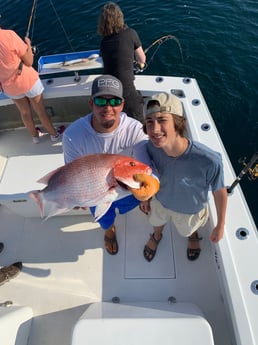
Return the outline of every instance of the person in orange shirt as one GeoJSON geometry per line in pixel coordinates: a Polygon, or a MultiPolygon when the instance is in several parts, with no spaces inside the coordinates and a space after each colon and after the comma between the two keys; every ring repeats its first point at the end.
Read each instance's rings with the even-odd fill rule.
{"type": "Polygon", "coordinates": [[[24,42],[13,30],[5,30],[0,28],[0,86],[2,90],[7,96],[11,98],[16,105],[20,113],[23,123],[30,133],[34,143],[39,143],[39,136],[33,119],[32,108],[34,109],[40,120],[43,126],[50,135],[51,141],[56,142],[60,137],[60,135],[54,127],[46,111],[43,100],[43,92],[44,88],[37,72],[32,66],[34,57],[33,56],[30,39],[26,36],[24,42]]]}

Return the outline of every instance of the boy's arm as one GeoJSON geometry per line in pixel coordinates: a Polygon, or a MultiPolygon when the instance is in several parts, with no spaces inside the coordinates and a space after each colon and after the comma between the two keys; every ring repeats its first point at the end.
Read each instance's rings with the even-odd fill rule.
{"type": "Polygon", "coordinates": [[[211,234],[210,239],[213,243],[217,243],[223,237],[224,231],[225,220],[227,203],[227,191],[225,187],[215,192],[213,192],[213,194],[214,200],[217,213],[217,224],[215,228],[213,230],[211,234]]]}

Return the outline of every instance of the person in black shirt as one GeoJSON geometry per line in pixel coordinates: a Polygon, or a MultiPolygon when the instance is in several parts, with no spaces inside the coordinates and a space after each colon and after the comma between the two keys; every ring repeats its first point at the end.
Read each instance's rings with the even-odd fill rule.
{"type": "Polygon", "coordinates": [[[98,26],[98,32],[103,38],[100,47],[100,51],[104,66],[104,74],[112,75],[119,79],[122,83],[124,91],[123,96],[125,100],[124,110],[127,114],[129,116],[143,122],[143,99],[140,93],[136,89],[134,83],[134,70],[133,63],[135,59],[141,69],[144,67],[146,59],[139,36],[135,30],[127,26],[124,21],[124,17],[123,13],[118,5],[112,2],[109,2],[103,6],[99,17],[98,26]]]}

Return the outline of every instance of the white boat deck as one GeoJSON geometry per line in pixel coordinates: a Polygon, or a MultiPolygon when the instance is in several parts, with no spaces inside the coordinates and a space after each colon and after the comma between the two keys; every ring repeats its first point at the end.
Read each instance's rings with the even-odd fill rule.
{"type": "MultiPolygon", "coordinates": [[[[142,257],[143,247],[152,229],[144,215],[137,209],[124,216],[118,216],[116,222],[119,253],[114,256],[107,254],[103,248],[103,237],[104,233],[90,215],[71,216],[67,215],[54,217],[44,221],[37,217],[23,217],[19,214],[27,207],[15,202],[13,207],[6,206],[3,200],[4,186],[1,186],[2,205],[0,209],[1,227],[1,240],[6,246],[0,257],[1,265],[8,265],[17,261],[23,261],[23,269],[19,276],[2,286],[0,290],[0,303],[10,299],[14,305],[30,306],[33,311],[33,326],[29,345],[57,344],[70,345],[70,336],[73,326],[90,303],[101,301],[111,301],[115,297],[120,298],[120,303],[159,302],[167,303],[169,297],[173,297],[179,302],[190,302],[197,305],[212,324],[224,325],[226,333],[226,323],[216,319],[222,304],[218,283],[214,257],[214,249],[209,241],[207,229],[203,229],[200,234],[204,237],[201,243],[202,251],[200,257],[196,262],[189,262],[186,257],[186,240],[180,237],[170,223],[166,228],[155,259],[150,264],[142,257]],[[210,298],[214,301],[212,314],[205,306],[210,304],[210,298]],[[14,213],[16,206],[18,215],[14,213]],[[214,312],[218,308],[218,313],[214,312]]],[[[50,171],[57,166],[52,161],[43,157],[59,155],[60,163],[62,158],[62,150],[61,143],[50,143],[48,136],[44,137],[39,145],[33,144],[26,130],[20,129],[15,131],[4,132],[0,134],[1,153],[11,160],[17,158],[17,168],[12,167],[14,188],[20,189],[19,182],[16,183],[15,176],[26,186],[31,182],[31,189],[35,188],[35,181],[31,180],[33,173],[37,175],[38,167],[31,165],[28,158],[42,155],[42,170],[50,171]],[[24,162],[19,161],[24,157],[24,162]]],[[[1,178],[6,178],[5,169],[1,178]]],[[[225,344],[218,339],[218,344],[225,344]]],[[[219,338],[219,331],[215,335],[219,338]]]]}
{"type": "MultiPolygon", "coordinates": [[[[201,337],[203,323],[194,323],[202,317],[211,326],[215,345],[254,345],[258,343],[256,316],[258,305],[258,276],[255,264],[258,259],[256,230],[239,185],[229,198],[225,236],[216,246],[210,243],[209,234],[216,220],[214,204],[211,197],[209,223],[198,232],[203,238],[200,244],[202,249],[199,259],[193,263],[186,259],[187,240],[178,235],[171,223],[167,225],[155,259],[149,264],[143,257],[143,248],[152,230],[146,217],[137,209],[123,216],[118,215],[116,221],[119,253],[112,257],[103,248],[103,232],[88,213],[73,211],[66,215],[58,216],[42,221],[34,201],[28,199],[26,193],[30,190],[43,187],[36,180],[63,163],[62,143],[51,143],[47,135],[42,138],[40,144],[34,146],[25,128],[0,132],[0,217],[0,241],[6,245],[0,256],[0,265],[5,266],[17,261],[23,261],[23,270],[16,278],[0,287],[0,303],[11,300],[14,306],[26,306],[31,308],[33,316],[28,345],[63,345],[100,344],[104,341],[88,341],[84,323],[89,315],[101,314],[100,319],[91,322],[94,332],[100,336],[105,323],[105,316],[114,321],[110,331],[112,338],[109,344],[139,345],[147,339],[150,345],[161,341],[165,333],[159,321],[167,317],[166,312],[170,311],[172,323],[165,329],[171,329],[171,337],[166,333],[163,345],[172,343],[177,330],[181,330],[180,319],[183,326],[184,341],[177,341],[181,345],[191,345],[195,343],[202,345],[212,345],[214,341],[201,337]],[[131,338],[139,323],[143,317],[145,322],[138,340],[131,338]],[[112,307],[120,313],[120,321],[109,315],[112,307]],[[71,339],[74,326],[79,336],[71,339]],[[116,337],[123,328],[123,338],[116,337]],[[167,299],[173,300],[177,303],[169,303],[167,299]],[[117,305],[111,301],[121,301],[117,305]],[[83,314],[83,320],[77,322],[83,314]]],[[[185,83],[182,78],[143,76],[136,78],[137,86],[146,95],[155,92],[175,90],[181,91],[191,137],[221,152],[223,156],[226,184],[230,185],[235,177],[234,173],[203,99],[195,82],[185,83]]],[[[93,76],[81,80],[77,85],[68,78],[52,82],[46,92],[47,99],[53,93],[56,98],[89,92],[93,76]]],[[[0,335],[4,330],[2,314],[5,307],[0,307],[0,335]]],[[[24,345],[15,341],[2,345],[24,345]]]]}

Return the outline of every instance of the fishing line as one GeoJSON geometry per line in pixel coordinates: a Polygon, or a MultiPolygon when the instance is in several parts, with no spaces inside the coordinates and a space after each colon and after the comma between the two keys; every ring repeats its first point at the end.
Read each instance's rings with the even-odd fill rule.
{"type": "Polygon", "coordinates": [[[146,63],[143,69],[140,69],[138,65],[134,63],[135,73],[143,72],[151,63],[162,44],[169,40],[173,39],[177,44],[179,48],[180,53],[182,62],[183,62],[183,57],[182,48],[179,40],[173,35],[166,35],[157,39],[150,44],[144,51],[145,54],[147,54],[151,48],[152,48],[157,45],[157,46],[153,53],[149,59],[148,63],[146,63]]]}
{"type": "Polygon", "coordinates": [[[71,50],[74,51],[74,48],[68,35],[66,32],[66,31],[58,14],[52,1],[53,0],[49,0],[51,5],[53,9],[57,19],[64,33],[68,43],[69,43],[71,50]]]}
{"type": "MultiPolygon", "coordinates": [[[[32,32],[31,39],[32,41],[34,31],[35,23],[35,16],[36,12],[37,0],[34,0],[33,3],[29,20],[27,30],[25,37],[29,37],[31,25],[32,23],[32,32]]],[[[53,0],[49,0],[50,3],[57,19],[63,31],[68,43],[69,44],[72,51],[74,50],[74,48],[68,35],[64,27],[56,9],[52,1],[53,0]]],[[[36,47],[32,47],[33,49],[33,53],[35,54],[37,49],[36,47]]]]}

